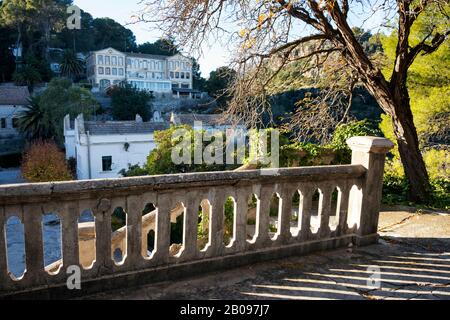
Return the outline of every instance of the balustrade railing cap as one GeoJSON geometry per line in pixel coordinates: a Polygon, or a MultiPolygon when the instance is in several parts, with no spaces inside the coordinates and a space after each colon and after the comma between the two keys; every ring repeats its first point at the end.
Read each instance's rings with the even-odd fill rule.
{"type": "Polygon", "coordinates": [[[379,137],[363,136],[359,136],[357,137],[353,137],[347,140],[347,143],[352,151],[366,152],[371,153],[386,153],[394,147],[394,143],[388,139],[379,137]]]}

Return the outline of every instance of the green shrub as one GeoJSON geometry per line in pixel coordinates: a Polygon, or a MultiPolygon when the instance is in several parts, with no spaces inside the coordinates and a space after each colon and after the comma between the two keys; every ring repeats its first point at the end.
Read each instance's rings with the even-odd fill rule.
{"type": "Polygon", "coordinates": [[[351,163],[351,151],[347,144],[347,140],[352,137],[357,136],[383,136],[382,132],[378,127],[378,123],[368,120],[363,120],[361,121],[348,123],[339,125],[336,129],[333,135],[332,141],[330,146],[336,151],[336,163],[351,163]]]}

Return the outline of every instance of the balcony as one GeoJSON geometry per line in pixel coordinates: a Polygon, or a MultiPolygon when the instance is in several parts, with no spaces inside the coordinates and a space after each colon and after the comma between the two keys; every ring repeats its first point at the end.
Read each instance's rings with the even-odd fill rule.
{"type": "Polygon", "coordinates": [[[22,276],[14,277],[8,269],[6,237],[0,237],[0,297],[16,298],[21,297],[72,297],[200,274],[207,271],[222,270],[264,261],[344,247],[350,244],[365,245],[378,242],[377,230],[380,207],[382,182],[385,155],[394,145],[387,139],[356,136],[348,141],[353,151],[352,165],[257,170],[238,172],[217,172],[156,176],[134,178],[0,186],[0,224],[3,228],[10,217],[17,217],[24,225],[24,243],[26,270],[22,276]],[[61,259],[51,264],[44,263],[43,214],[50,213],[59,216],[61,227],[61,259]],[[70,291],[66,285],[68,276],[66,269],[73,266],[81,268],[81,290],[70,291]],[[171,244],[171,223],[183,216],[182,244],[171,244]],[[126,214],[126,226],[111,232],[112,213],[120,207],[126,214]],[[233,201],[233,212],[231,234],[226,235],[224,204],[231,197],[233,201]],[[198,237],[199,205],[204,216],[208,216],[203,226],[208,235],[207,243],[200,243],[198,237]],[[88,208],[93,214],[95,222],[79,223],[80,214],[88,208]],[[150,252],[146,247],[147,232],[155,232],[154,246],[150,252]],[[271,201],[273,197],[278,197],[277,215],[272,214],[271,201]],[[254,214],[255,225],[249,238],[249,214],[254,214]],[[249,199],[255,199],[255,210],[250,210],[249,199]],[[152,208],[149,212],[143,211],[150,203],[152,208]],[[292,200],[298,194],[298,203],[292,200]],[[320,194],[316,202],[314,194],[320,194]],[[337,201],[333,203],[334,194],[337,201]]]}

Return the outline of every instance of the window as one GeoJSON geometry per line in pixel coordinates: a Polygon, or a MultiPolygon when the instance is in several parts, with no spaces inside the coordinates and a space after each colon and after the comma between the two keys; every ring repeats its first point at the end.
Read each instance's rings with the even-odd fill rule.
{"type": "Polygon", "coordinates": [[[110,75],[111,73],[111,68],[108,67],[104,70],[107,71],[105,73],[106,75],[110,75]]]}
{"type": "Polygon", "coordinates": [[[179,73],[181,74],[181,79],[184,79],[185,77],[185,73],[183,72],[179,73]]]}
{"type": "Polygon", "coordinates": [[[105,63],[106,65],[110,65],[110,57],[109,56],[105,56],[105,63]]]}
{"type": "Polygon", "coordinates": [[[0,121],[0,128],[4,129],[5,127],[6,129],[6,118],[1,118],[0,121]]]}
{"type": "Polygon", "coordinates": [[[105,172],[112,171],[112,156],[103,156],[102,159],[102,171],[105,172]]]}
{"type": "Polygon", "coordinates": [[[99,67],[98,69],[98,73],[102,75],[104,74],[104,67],[99,67]]]}
{"type": "Polygon", "coordinates": [[[112,75],[117,76],[117,68],[112,68],[112,75]]]}
{"type": "Polygon", "coordinates": [[[170,78],[174,78],[174,72],[170,72],[170,78]]]}
{"type": "Polygon", "coordinates": [[[123,68],[119,68],[119,76],[124,76],[124,69],[123,68]]]}
{"type": "Polygon", "coordinates": [[[18,128],[18,120],[20,119],[16,118],[13,118],[12,120],[12,124],[13,128],[18,128]]]}
{"type": "Polygon", "coordinates": [[[103,55],[99,55],[98,58],[98,63],[99,65],[103,65],[104,61],[103,59],[103,55]]]}
{"type": "Polygon", "coordinates": [[[181,84],[181,88],[188,89],[189,89],[189,84],[181,84]]]}
{"type": "Polygon", "coordinates": [[[127,59],[127,66],[130,67],[131,67],[132,63],[131,59],[127,59]]]}
{"type": "Polygon", "coordinates": [[[112,59],[112,65],[116,66],[117,64],[117,57],[113,56],[112,59]]]}
{"type": "Polygon", "coordinates": [[[179,72],[175,72],[175,78],[178,79],[180,78],[180,73],[179,72]]]}
{"type": "Polygon", "coordinates": [[[173,83],[172,86],[172,88],[179,88],[179,84],[177,83],[173,83]]]}
{"type": "Polygon", "coordinates": [[[186,72],[186,79],[190,79],[190,73],[188,72],[186,72]]]}
{"type": "Polygon", "coordinates": [[[124,57],[120,57],[118,58],[119,66],[123,66],[123,61],[124,63],[123,58],[124,57]]]}

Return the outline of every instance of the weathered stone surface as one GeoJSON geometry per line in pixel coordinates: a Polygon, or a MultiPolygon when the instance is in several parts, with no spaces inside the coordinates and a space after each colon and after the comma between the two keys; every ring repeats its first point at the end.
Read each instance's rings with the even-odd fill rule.
{"type": "Polygon", "coordinates": [[[389,236],[380,230],[383,240],[380,244],[361,248],[355,247],[351,250],[342,249],[335,251],[262,263],[215,273],[210,273],[179,281],[170,281],[137,288],[104,293],[87,297],[86,299],[184,299],[192,300],[209,299],[241,300],[252,299],[362,299],[379,300],[414,299],[450,300],[450,219],[450,215],[426,214],[411,214],[418,219],[403,220],[412,213],[400,211],[385,211],[380,214],[380,224],[385,227],[389,225],[399,233],[395,236],[389,236]],[[413,236],[418,233],[426,235],[428,239],[433,239],[434,235],[432,228],[437,222],[447,234],[446,240],[438,239],[443,245],[440,249],[423,247],[422,242],[413,236]],[[377,288],[368,287],[367,281],[370,277],[366,266],[378,266],[381,271],[381,287],[377,288]],[[409,242],[402,241],[410,238],[409,242]]]}
{"type": "MultiPolygon", "coordinates": [[[[61,297],[94,292],[193,275],[260,262],[339,248],[351,244],[368,245],[378,241],[377,231],[384,160],[383,150],[387,151],[391,144],[377,138],[362,138],[353,140],[353,165],[280,169],[276,170],[254,170],[242,172],[214,172],[103,180],[0,186],[0,208],[7,211],[12,207],[24,208],[24,214],[27,266],[24,278],[14,282],[7,277],[0,285],[0,295],[61,297]],[[62,216],[63,261],[50,266],[44,266],[42,255],[43,242],[40,221],[42,213],[57,212],[62,216]],[[95,264],[88,270],[82,270],[82,291],[67,291],[66,284],[67,273],[57,267],[79,264],[84,266],[94,259],[95,247],[95,264]],[[198,250],[198,208],[206,199],[210,205],[208,230],[209,238],[207,249],[203,251],[198,250]],[[248,241],[248,200],[253,193],[257,198],[256,222],[253,240],[248,241]],[[84,209],[91,209],[95,218],[95,241],[82,231],[87,231],[92,237],[93,231],[77,224],[79,213],[84,209]],[[184,213],[183,244],[171,244],[171,222],[184,213]],[[301,193],[301,217],[298,222],[299,229],[291,233],[292,199],[295,192],[301,193]],[[230,196],[236,201],[232,230],[225,236],[225,223],[224,204],[230,196]],[[127,216],[127,225],[115,232],[111,231],[112,214],[116,208],[123,208],[127,216]],[[155,228],[155,247],[151,257],[145,257],[146,234],[155,228]],[[270,200],[275,193],[281,198],[277,217],[271,217],[270,200]],[[331,196],[336,187],[342,192],[340,208],[333,207],[331,196]],[[158,209],[142,217],[142,209],[151,201],[158,209]],[[313,206],[313,195],[318,190],[321,195],[317,207],[313,206]],[[123,261],[113,261],[113,255],[119,248],[123,261]]],[[[293,290],[277,286],[270,290],[293,290]]],[[[0,272],[4,276],[8,271],[3,267],[0,272]]]]}

